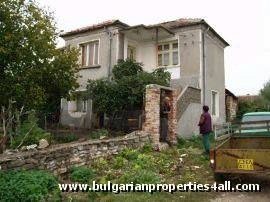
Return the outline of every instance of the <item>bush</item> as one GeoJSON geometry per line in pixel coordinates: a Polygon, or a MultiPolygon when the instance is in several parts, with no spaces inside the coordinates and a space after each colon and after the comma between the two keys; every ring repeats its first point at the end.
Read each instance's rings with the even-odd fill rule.
{"type": "Polygon", "coordinates": [[[133,162],[135,167],[144,169],[151,170],[155,169],[156,171],[155,164],[155,160],[153,156],[145,154],[139,154],[136,160],[133,162]]]}
{"type": "Polygon", "coordinates": [[[141,149],[140,148],[141,152],[145,153],[149,153],[153,151],[153,146],[149,143],[145,144],[141,149]]]}
{"type": "Polygon", "coordinates": [[[99,130],[92,131],[89,136],[90,136],[90,138],[94,139],[98,139],[102,136],[106,136],[106,138],[109,134],[108,130],[104,129],[97,129],[99,130]]]}
{"type": "Polygon", "coordinates": [[[112,167],[115,169],[119,169],[123,167],[127,164],[127,160],[121,156],[117,156],[113,161],[113,163],[112,167]]]}
{"type": "Polygon", "coordinates": [[[29,113],[27,120],[23,122],[21,126],[18,129],[18,134],[16,134],[15,133],[14,138],[11,142],[11,146],[12,148],[16,148],[23,142],[21,146],[25,146],[34,144],[38,144],[40,139],[45,139],[50,142],[51,138],[51,134],[40,128],[37,123],[38,121],[38,119],[36,117],[34,112],[30,112],[32,113],[29,113]]]}
{"type": "Polygon", "coordinates": [[[119,180],[120,180],[121,183],[129,183],[133,182],[135,184],[156,184],[161,182],[161,178],[157,174],[152,171],[147,170],[143,169],[134,169],[130,172],[125,172],[124,175],[121,176],[119,180]]]}
{"type": "Polygon", "coordinates": [[[44,171],[10,171],[6,172],[0,171],[0,182],[1,186],[0,193],[0,201],[51,201],[53,198],[53,201],[60,201],[61,197],[56,178],[52,175],[44,171]]]}
{"type": "Polygon", "coordinates": [[[124,148],[120,154],[120,156],[121,156],[127,159],[128,160],[133,160],[137,159],[137,158],[139,154],[139,153],[138,151],[133,149],[125,148],[125,150],[124,148]]]}
{"type": "Polygon", "coordinates": [[[71,169],[71,173],[70,178],[73,182],[86,183],[87,183],[92,180],[95,176],[95,172],[90,168],[82,166],[83,167],[74,167],[71,169]]]}
{"type": "Polygon", "coordinates": [[[68,134],[66,134],[54,135],[53,138],[57,143],[67,143],[75,141],[76,141],[80,138],[78,136],[72,133],[68,134]]]}

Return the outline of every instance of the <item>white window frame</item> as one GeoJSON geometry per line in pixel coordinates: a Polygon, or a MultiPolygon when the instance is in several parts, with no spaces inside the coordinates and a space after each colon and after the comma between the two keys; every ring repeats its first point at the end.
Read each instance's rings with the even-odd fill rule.
{"type": "Polygon", "coordinates": [[[82,100],[82,112],[86,112],[87,110],[87,100],[82,100]]]}
{"type": "MultiPolygon", "coordinates": [[[[84,66],[82,64],[82,51],[81,53],[80,64],[81,62],[81,67],[88,67],[95,66],[99,66],[100,64],[100,39],[98,38],[99,39],[95,39],[82,42],[78,44],[78,48],[82,49],[81,48],[82,45],[86,45],[87,43],[86,54],[86,65],[84,66]],[[89,65],[89,44],[92,43],[96,43],[94,42],[98,42],[98,54],[97,52],[98,56],[97,57],[98,63],[96,64],[89,65]]],[[[93,60],[95,63],[96,51],[96,47],[94,44],[94,50],[93,60]]]]}
{"type": "Polygon", "coordinates": [[[219,117],[219,92],[215,90],[211,90],[211,115],[215,117],[219,117]],[[213,93],[217,94],[216,95],[215,100],[215,105],[216,103],[215,108],[215,112],[217,113],[213,114],[213,93]]]}
{"type": "Polygon", "coordinates": [[[156,60],[157,66],[158,68],[163,67],[176,67],[180,65],[179,48],[179,41],[178,39],[174,39],[176,40],[165,41],[158,43],[156,48],[157,52],[157,62],[156,60]],[[165,53],[169,53],[169,64],[167,65],[162,65],[164,64],[160,65],[158,63],[158,55],[161,54],[162,56],[162,62],[164,62],[164,55],[165,53]],[[173,64],[173,52],[177,52],[178,54],[178,62],[177,64],[173,64]],[[169,49],[167,50],[158,50],[158,48],[160,45],[163,46],[168,44],[169,45],[169,49]],[[173,48],[173,44],[176,43],[178,44],[178,47],[174,49],[173,48]]]}

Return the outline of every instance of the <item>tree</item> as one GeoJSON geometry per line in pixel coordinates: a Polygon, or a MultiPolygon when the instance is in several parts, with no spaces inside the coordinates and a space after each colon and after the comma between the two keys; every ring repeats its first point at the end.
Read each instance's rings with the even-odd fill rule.
{"type": "Polygon", "coordinates": [[[107,79],[91,80],[88,81],[87,89],[87,93],[86,97],[93,100],[93,108],[96,113],[105,113],[112,116],[115,112],[123,110],[133,110],[142,108],[144,92],[145,92],[145,86],[149,84],[156,84],[168,86],[170,82],[170,73],[162,69],[158,69],[151,73],[143,71],[142,64],[133,61],[129,59],[125,60],[120,60],[113,68],[113,77],[112,81],[108,81],[107,79]]]}
{"type": "Polygon", "coordinates": [[[77,79],[76,72],[78,71],[77,66],[78,51],[74,49],[70,48],[62,50],[56,48],[56,39],[58,34],[52,13],[39,7],[37,3],[33,0],[2,0],[0,3],[0,106],[8,106],[8,100],[15,100],[18,109],[23,106],[27,109],[35,109],[51,111],[55,111],[59,105],[61,97],[67,97],[70,91],[77,87],[77,79]]]}
{"type": "Polygon", "coordinates": [[[270,101],[270,79],[269,81],[265,83],[264,87],[260,90],[260,94],[268,103],[269,105],[270,101]]]}

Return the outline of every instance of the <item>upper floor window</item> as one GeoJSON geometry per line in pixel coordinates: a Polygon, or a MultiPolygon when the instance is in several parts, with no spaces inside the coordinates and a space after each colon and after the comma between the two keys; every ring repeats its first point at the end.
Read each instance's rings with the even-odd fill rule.
{"type": "Polygon", "coordinates": [[[158,45],[158,66],[172,66],[177,65],[179,64],[178,47],[178,42],[176,41],[172,41],[174,42],[163,43],[158,45]]]}
{"type": "Polygon", "coordinates": [[[81,62],[82,66],[89,66],[98,65],[99,63],[99,41],[94,41],[86,43],[80,45],[81,51],[81,62]]]}

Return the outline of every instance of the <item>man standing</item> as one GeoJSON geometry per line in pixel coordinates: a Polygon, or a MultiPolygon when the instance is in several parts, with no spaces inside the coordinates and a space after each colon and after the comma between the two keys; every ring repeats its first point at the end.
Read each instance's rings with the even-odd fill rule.
{"type": "Polygon", "coordinates": [[[205,149],[205,153],[208,154],[209,154],[210,150],[209,136],[212,131],[212,124],[211,115],[207,112],[209,111],[209,107],[207,106],[203,106],[203,113],[201,115],[200,120],[198,125],[200,128],[200,134],[202,134],[203,138],[203,144],[205,149]]]}
{"type": "Polygon", "coordinates": [[[165,97],[165,98],[161,106],[161,110],[160,114],[161,118],[160,137],[160,141],[163,142],[168,142],[168,114],[170,113],[171,109],[170,99],[169,97],[165,97]]]}

